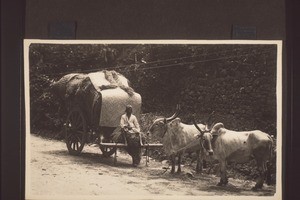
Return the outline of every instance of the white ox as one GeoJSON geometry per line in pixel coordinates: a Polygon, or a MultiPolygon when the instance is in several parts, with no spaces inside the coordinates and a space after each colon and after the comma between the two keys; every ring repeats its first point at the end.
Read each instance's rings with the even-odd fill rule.
{"type": "MultiPolygon", "coordinates": [[[[149,134],[157,135],[162,138],[163,147],[166,154],[170,157],[172,165],[171,173],[175,173],[175,160],[178,156],[178,167],[177,172],[180,173],[181,171],[181,157],[183,153],[187,153],[196,152],[197,154],[197,162],[196,171],[197,173],[201,172],[202,168],[202,156],[200,157],[200,152],[202,154],[202,149],[197,139],[199,133],[197,129],[194,125],[188,125],[181,122],[180,118],[177,118],[178,114],[178,110],[172,117],[166,118],[160,118],[156,119],[150,127],[148,133],[149,134]]],[[[202,124],[198,124],[202,131],[205,131],[207,126],[202,124]]]]}
{"type": "Polygon", "coordinates": [[[228,180],[226,170],[226,163],[229,162],[244,163],[254,159],[256,160],[258,170],[260,174],[255,186],[252,189],[254,190],[261,189],[263,185],[265,178],[270,178],[268,163],[271,159],[272,153],[272,149],[273,141],[270,135],[258,130],[240,132],[229,130],[224,127],[223,123],[218,123],[213,126],[210,132],[204,132],[195,124],[194,124],[198,129],[201,133],[202,142],[204,147],[208,153],[220,162],[220,166],[221,178],[218,184],[219,186],[228,184],[228,180]]]}

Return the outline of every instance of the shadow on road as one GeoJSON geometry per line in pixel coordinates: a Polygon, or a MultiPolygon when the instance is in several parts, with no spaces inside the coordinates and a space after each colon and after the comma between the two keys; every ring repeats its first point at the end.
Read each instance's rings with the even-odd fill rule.
{"type": "Polygon", "coordinates": [[[119,159],[121,158],[117,157],[117,162],[118,163],[114,164],[114,158],[113,156],[109,157],[105,157],[101,154],[97,153],[86,152],[82,152],[81,154],[77,156],[71,155],[65,150],[54,150],[50,151],[45,151],[42,153],[50,154],[54,155],[59,156],[64,159],[68,160],[72,162],[73,161],[77,163],[92,165],[96,165],[101,164],[113,167],[128,168],[132,168],[131,161],[128,161],[124,159],[119,159]]]}

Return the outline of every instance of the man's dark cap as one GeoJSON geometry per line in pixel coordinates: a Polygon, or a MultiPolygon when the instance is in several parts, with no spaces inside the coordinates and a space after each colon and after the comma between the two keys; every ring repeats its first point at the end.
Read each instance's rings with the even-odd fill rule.
{"type": "Polygon", "coordinates": [[[126,107],[126,111],[133,108],[132,107],[131,105],[127,105],[126,107]]]}

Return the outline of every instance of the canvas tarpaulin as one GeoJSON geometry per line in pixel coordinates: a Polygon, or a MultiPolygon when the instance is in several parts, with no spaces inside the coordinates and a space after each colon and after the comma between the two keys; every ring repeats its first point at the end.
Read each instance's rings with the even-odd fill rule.
{"type": "Polygon", "coordinates": [[[94,127],[98,126],[100,109],[101,109],[101,94],[96,91],[89,77],[85,74],[81,74],[77,73],[78,74],[68,74],[64,76],[59,80],[52,85],[52,92],[57,96],[61,102],[63,114],[67,115],[73,108],[79,107],[83,113],[85,117],[87,124],[94,127]]]}
{"type": "Polygon", "coordinates": [[[109,89],[101,91],[102,99],[102,101],[100,119],[99,125],[102,126],[115,127],[119,126],[121,115],[125,113],[125,109],[128,104],[132,105],[133,111],[133,113],[138,119],[140,114],[141,108],[141,97],[138,93],[134,93],[134,95],[130,96],[123,90],[119,88],[114,88],[116,89],[109,89]]]}
{"type": "Polygon", "coordinates": [[[66,103],[67,109],[71,109],[74,106],[79,105],[86,116],[89,124],[93,125],[111,127],[116,127],[119,125],[120,117],[124,112],[127,104],[131,104],[133,107],[133,113],[139,118],[141,106],[141,96],[133,91],[128,85],[128,80],[122,75],[113,71],[101,71],[87,74],[75,73],[66,75],[52,85],[56,94],[66,103]],[[114,85],[114,87],[109,87],[110,85],[114,85]],[[125,90],[129,88],[132,90],[125,90]]]}
{"type": "Polygon", "coordinates": [[[102,99],[101,110],[100,117],[99,126],[115,127],[119,126],[120,119],[122,114],[124,114],[125,108],[128,104],[132,105],[133,109],[133,114],[138,118],[139,118],[141,103],[141,96],[133,91],[133,95],[130,95],[125,91],[119,87],[108,89],[102,90],[103,86],[113,84],[112,82],[113,80],[114,84],[121,85],[124,87],[129,87],[128,81],[124,76],[113,71],[101,71],[99,72],[89,73],[88,75],[96,90],[101,93],[102,99]]]}

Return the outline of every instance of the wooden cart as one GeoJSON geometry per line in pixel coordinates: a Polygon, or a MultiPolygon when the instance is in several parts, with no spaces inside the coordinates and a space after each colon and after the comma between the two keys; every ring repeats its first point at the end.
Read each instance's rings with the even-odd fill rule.
{"type": "MultiPolygon", "coordinates": [[[[119,124],[120,118],[124,112],[126,104],[131,104],[133,107],[133,114],[139,117],[141,109],[141,97],[138,93],[134,92],[130,95],[125,92],[119,87],[112,89],[101,90],[93,82],[93,78],[100,74],[95,73],[91,75],[85,75],[79,74],[67,75],[60,80],[60,90],[59,92],[65,95],[63,99],[67,114],[64,128],[66,145],[68,150],[71,155],[79,155],[82,151],[86,143],[98,143],[103,155],[107,157],[115,154],[115,164],[116,160],[117,148],[122,148],[127,147],[127,143],[117,143],[112,140],[112,134],[119,124]],[[68,87],[62,88],[61,84],[69,84],[73,82],[77,84],[75,89],[70,92],[73,96],[65,98],[68,87]]],[[[141,144],[141,147],[149,149],[152,148],[162,147],[162,144],[141,144]]],[[[148,154],[146,157],[147,161],[148,163],[148,154]]]]}

